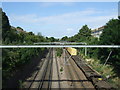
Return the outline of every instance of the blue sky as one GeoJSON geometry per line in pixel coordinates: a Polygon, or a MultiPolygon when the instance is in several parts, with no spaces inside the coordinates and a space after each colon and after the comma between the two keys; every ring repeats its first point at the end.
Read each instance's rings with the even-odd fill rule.
{"type": "Polygon", "coordinates": [[[50,37],[52,36],[58,38],[60,38],[64,36],[71,36],[77,33],[82,26],[86,24],[87,24],[89,28],[94,29],[104,25],[111,19],[113,18],[117,18],[118,14],[118,3],[116,2],[3,2],[2,5],[3,11],[6,12],[7,16],[9,17],[10,23],[11,25],[16,27],[19,26],[23,28],[25,30],[29,32],[30,31],[34,32],[36,34],[41,31],[42,35],[50,37]]]}

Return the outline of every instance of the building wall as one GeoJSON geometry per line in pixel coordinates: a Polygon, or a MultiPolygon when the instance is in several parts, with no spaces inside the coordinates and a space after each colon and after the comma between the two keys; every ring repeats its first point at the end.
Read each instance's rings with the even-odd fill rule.
{"type": "Polygon", "coordinates": [[[99,38],[102,33],[102,32],[104,28],[104,26],[100,27],[96,29],[92,30],[92,31],[91,35],[95,37],[99,38]]]}

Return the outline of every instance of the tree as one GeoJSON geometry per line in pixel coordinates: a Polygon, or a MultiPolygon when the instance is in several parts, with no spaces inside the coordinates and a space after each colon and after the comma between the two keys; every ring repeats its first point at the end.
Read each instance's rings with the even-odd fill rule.
{"type": "Polygon", "coordinates": [[[61,40],[63,41],[67,41],[68,37],[66,36],[64,36],[64,38],[63,36],[61,40]]]}
{"type": "Polygon", "coordinates": [[[34,35],[34,33],[32,32],[28,32],[29,35],[34,35]]]}
{"type": "Polygon", "coordinates": [[[53,37],[51,37],[49,38],[50,42],[55,42],[55,38],[53,37]]]}
{"type": "Polygon", "coordinates": [[[89,29],[87,25],[85,25],[80,29],[78,34],[80,35],[80,39],[81,38],[84,40],[88,40],[90,38],[91,34],[91,29],[89,29]]]}
{"type": "Polygon", "coordinates": [[[9,23],[8,17],[7,17],[5,12],[2,12],[2,37],[3,41],[5,41],[5,37],[6,38],[8,33],[10,33],[7,31],[10,31],[10,27],[11,27],[9,23]]]}
{"type": "Polygon", "coordinates": [[[106,25],[104,30],[103,31],[103,32],[100,37],[100,44],[109,45],[120,45],[120,20],[116,19],[111,19],[106,25]]]}
{"type": "Polygon", "coordinates": [[[91,29],[89,29],[87,25],[85,25],[79,30],[78,34],[75,35],[69,38],[69,41],[71,41],[74,42],[72,41],[77,42],[89,42],[91,35],[91,29]]]}
{"type": "Polygon", "coordinates": [[[38,32],[37,36],[38,34],[38,36],[42,36],[41,32],[38,32]]]}
{"type": "Polygon", "coordinates": [[[17,29],[19,29],[24,30],[22,28],[18,26],[17,29]]]}

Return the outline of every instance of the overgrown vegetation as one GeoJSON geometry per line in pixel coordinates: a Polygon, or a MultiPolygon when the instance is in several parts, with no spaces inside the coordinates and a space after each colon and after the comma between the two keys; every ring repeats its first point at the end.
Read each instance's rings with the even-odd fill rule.
{"type": "Polygon", "coordinates": [[[119,78],[114,71],[114,67],[108,64],[105,64],[104,66],[104,64],[100,62],[100,60],[90,58],[86,58],[84,57],[87,62],[91,67],[92,65],[92,68],[98,72],[105,78],[106,78],[107,81],[111,83],[110,84],[116,88],[120,88],[120,84],[118,83],[120,83],[120,79],[119,78]]]}
{"type": "Polygon", "coordinates": [[[56,48],[56,53],[58,57],[61,57],[63,50],[62,48],[56,48]]]}

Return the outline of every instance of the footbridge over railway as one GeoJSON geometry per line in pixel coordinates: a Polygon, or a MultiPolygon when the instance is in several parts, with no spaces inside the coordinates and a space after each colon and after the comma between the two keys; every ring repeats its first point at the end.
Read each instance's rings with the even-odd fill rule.
{"type": "MultiPolygon", "coordinates": [[[[86,42],[66,42],[66,41],[62,41],[62,42],[37,42],[37,43],[34,43],[35,45],[56,45],[56,46],[63,46],[63,47],[66,47],[66,49],[68,49],[71,52],[71,55],[73,54],[73,55],[76,55],[77,54],[77,50],[73,48],[70,49],[70,48],[67,48],[67,47],[74,47],[74,46],[78,46],[78,45],[87,45],[87,43],[86,42]],[[66,47],[66,46],[68,46],[66,47]]],[[[85,56],[87,56],[87,47],[85,47],[85,56]]],[[[84,46],[83,47],[84,47],[84,46]]]]}

